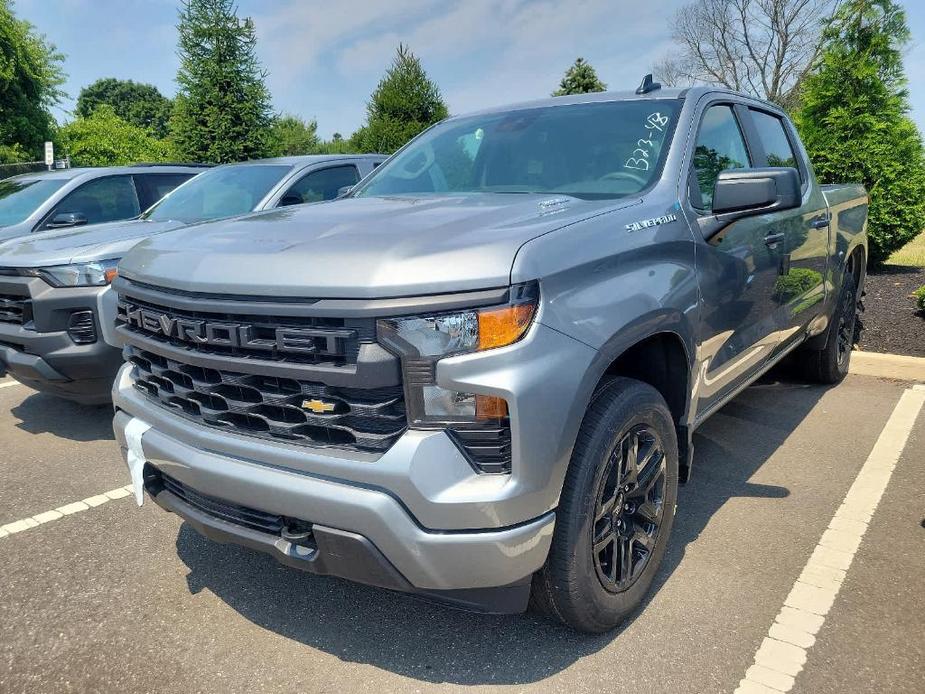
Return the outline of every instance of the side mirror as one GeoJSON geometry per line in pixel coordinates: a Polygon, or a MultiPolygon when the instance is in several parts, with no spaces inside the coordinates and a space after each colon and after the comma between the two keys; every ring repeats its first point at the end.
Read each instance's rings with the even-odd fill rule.
{"type": "Polygon", "coordinates": [[[280,201],[279,206],[288,206],[302,204],[303,200],[301,196],[293,194],[284,195],[280,201]]]}
{"type": "Polygon", "coordinates": [[[87,217],[83,214],[79,212],[65,212],[56,214],[50,222],[46,226],[51,229],[64,228],[85,225],[88,223],[87,217]]]}
{"type": "Polygon", "coordinates": [[[732,213],[738,216],[748,216],[796,208],[800,206],[802,199],[800,178],[796,169],[788,167],[767,167],[754,169],[736,170],[727,170],[720,173],[715,185],[712,209],[714,215],[724,215],[732,213]]]}
{"type": "Polygon", "coordinates": [[[348,186],[343,186],[338,189],[336,198],[340,198],[345,196],[351,192],[355,186],[351,185],[346,185],[348,186]]]}

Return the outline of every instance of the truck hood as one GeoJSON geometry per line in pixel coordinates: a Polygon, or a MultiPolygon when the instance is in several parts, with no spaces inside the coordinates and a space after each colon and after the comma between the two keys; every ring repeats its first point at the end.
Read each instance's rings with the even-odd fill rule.
{"type": "Polygon", "coordinates": [[[87,262],[121,257],[143,238],[181,227],[182,223],[173,221],[157,222],[145,220],[130,220],[82,227],[43,232],[24,238],[18,238],[0,243],[0,267],[45,267],[80,262],[87,262]]]}
{"type": "Polygon", "coordinates": [[[119,265],[121,276],[183,291],[254,296],[321,298],[383,298],[490,288],[508,285],[513,259],[522,244],[545,233],[636,202],[632,200],[587,201],[569,197],[526,194],[483,194],[458,196],[413,196],[347,199],[305,206],[294,206],[196,226],[153,238],[136,246],[119,265]]]}

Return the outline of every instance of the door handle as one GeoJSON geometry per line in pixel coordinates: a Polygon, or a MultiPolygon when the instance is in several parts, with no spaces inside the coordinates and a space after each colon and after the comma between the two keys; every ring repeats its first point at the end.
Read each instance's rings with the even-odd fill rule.
{"type": "Polygon", "coordinates": [[[785,239],[785,233],[773,233],[767,235],[764,240],[766,245],[773,246],[785,239]]]}
{"type": "Polygon", "coordinates": [[[827,228],[831,221],[831,214],[825,214],[815,218],[810,221],[811,228],[816,229],[820,229],[827,228]]]}

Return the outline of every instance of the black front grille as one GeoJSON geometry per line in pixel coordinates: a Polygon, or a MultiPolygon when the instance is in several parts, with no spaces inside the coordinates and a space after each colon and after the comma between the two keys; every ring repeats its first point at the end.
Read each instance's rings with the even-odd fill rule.
{"type": "Polygon", "coordinates": [[[362,345],[376,342],[375,319],[348,319],[302,316],[247,315],[175,308],[136,298],[130,295],[120,296],[117,311],[117,322],[123,329],[147,342],[163,344],[194,351],[200,354],[244,359],[302,364],[344,365],[356,363],[362,345]]]}
{"type": "Polygon", "coordinates": [[[22,325],[31,321],[31,301],[29,297],[12,295],[0,294],[0,322],[4,322],[18,324],[22,325]]]}
{"type": "Polygon", "coordinates": [[[282,516],[257,510],[200,493],[179,481],[148,465],[145,469],[145,483],[149,493],[156,494],[166,490],[189,505],[213,517],[268,534],[280,535],[286,524],[286,520],[282,516]]]}
{"type": "Polygon", "coordinates": [[[511,443],[511,432],[509,420],[502,420],[499,427],[471,428],[471,429],[453,428],[449,429],[449,434],[463,450],[472,465],[482,472],[487,473],[510,473],[512,456],[511,443]]]}
{"type": "Polygon", "coordinates": [[[134,367],[134,386],[158,405],[205,425],[251,436],[317,447],[338,447],[377,453],[385,452],[407,428],[402,386],[365,389],[335,387],[315,382],[207,368],[185,363],[127,345],[125,354],[134,367]]]}

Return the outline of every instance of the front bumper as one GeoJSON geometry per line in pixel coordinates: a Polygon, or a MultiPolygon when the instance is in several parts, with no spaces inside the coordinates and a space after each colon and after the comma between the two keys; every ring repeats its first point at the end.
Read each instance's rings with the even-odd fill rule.
{"type": "MultiPolygon", "coordinates": [[[[147,491],[160,506],[181,516],[202,534],[221,542],[231,542],[272,554],[282,563],[314,573],[328,574],[378,586],[420,594],[472,608],[498,612],[516,612],[525,609],[529,576],[542,565],[548,552],[554,524],[552,511],[519,526],[481,531],[440,532],[422,528],[399,500],[384,490],[284,470],[192,448],[150,428],[141,439],[149,474],[147,491]],[[202,510],[150,481],[154,471],[176,480],[191,489],[230,504],[262,510],[310,523],[318,549],[307,554],[281,536],[258,532],[202,510]]],[[[125,451],[124,429],[132,418],[124,412],[117,412],[113,423],[117,439],[125,451]]]]}
{"type": "Polygon", "coordinates": [[[6,373],[28,386],[86,404],[98,404],[110,402],[112,381],[121,363],[120,351],[106,343],[100,320],[100,311],[105,293],[112,293],[107,287],[53,288],[39,278],[0,276],[0,293],[21,295],[30,299],[27,319],[23,324],[0,321],[0,374],[6,373]],[[91,344],[76,344],[66,332],[67,320],[74,311],[93,311],[98,340],[91,344]]]}
{"type": "MultiPolygon", "coordinates": [[[[512,414],[512,474],[478,474],[444,431],[407,430],[390,449],[379,457],[343,450],[309,448],[255,438],[196,424],[154,403],[134,387],[129,364],[118,374],[113,393],[116,437],[124,444],[124,428],[134,416],[151,425],[142,438],[144,457],[153,469],[204,495],[249,508],[301,520],[324,529],[356,535],[371,546],[406,584],[387,586],[428,594],[515,586],[523,598],[527,579],[546,562],[554,524],[554,511],[583,409],[569,406],[581,400],[582,378],[595,354],[593,350],[536,322],[523,340],[507,348],[442,360],[437,372],[438,384],[503,396],[512,414]]],[[[273,552],[283,563],[293,564],[288,548],[280,537],[253,538],[226,523],[216,527],[169,497],[155,492],[157,502],[182,516],[206,535],[273,552]]],[[[375,583],[361,573],[344,577],[375,583]]],[[[314,570],[300,559],[295,565],[314,570]]]]}

